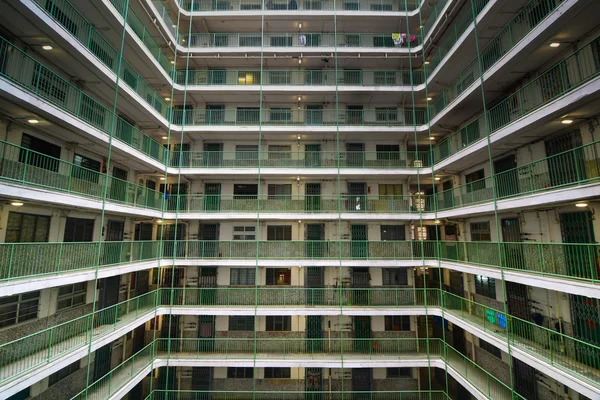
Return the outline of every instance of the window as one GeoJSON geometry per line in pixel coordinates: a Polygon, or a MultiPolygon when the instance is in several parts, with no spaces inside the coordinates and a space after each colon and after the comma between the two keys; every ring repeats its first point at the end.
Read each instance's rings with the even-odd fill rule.
{"type": "Polygon", "coordinates": [[[385,107],[387,108],[376,108],[376,121],[379,122],[394,122],[398,120],[398,112],[396,108],[389,108],[385,107]]]}
{"type": "Polygon", "coordinates": [[[488,298],[496,299],[496,283],[494,278],[490,278],[482,275],[475,275],[475,285],[476,293],[483,296],[490,297],[488,298]]]}
{"type": "Polygon", "coordinates": [[[266,331],[291,331],[291,316],[266,316],[266,331]]]}
{"type": "Polygon", "coordinates": [[[65,228],[64,237],[63,242],[91,242],[93,238],[94,224],[95,220],[91,219],[74,218],[68,217],[66,221],[65,228]]]}
{"type": "Polygon", "coordinates": [[[233,231],[233,240],[255,240],[256,236],[256,227],[254,226],[234,226],[233,231]]]}
{"type": "Polygon", "coordinates": [[[255,285],[255,268],[231,268],[230,271],[230,285],[255,285]]]}
{"type": "Polygon", "coordinates": [[[291,159],[291,146],[287,145],[270,145],[268,148],[268,155],[269,159],[291,159]]]}
{"type": "Polygon", "coordinates": [[[379,184],[379,198],[382,200],[397,199],[401,199],[402,195],[402,184],[379,184]]]}
{"type": "Polygon", "coordinates": [[[408,285],[408,278],[407,269],[403,268],[383,268],[382,273],[383,285],[386,286],[404,285],[408,285]]]}
{"type": "Polygon", "coordinates": [[[46,242],[48,241],[50,222],[50,216],[44,216],[20,213],[13,212],[9,212],[5,240],[6,243],[46,242]]]}
{"type": "Polygon", "coordinates": [[[268,225],[267,228],[267,240],[291,240],[291,233],[292,229],[291,225],[268,225]]]}
{"type": "Polygon", "coordinates": [[[79,360],[49,376],[49,386],[53,385],[63,379],[67,377],[80,369],[80,362],[79,360]]]}
{"type": "Polygon", "coordinates": [[[292,188],[291,184],[268,184],[268,199],[291,199],[292,188]]]}
{"type": "Polygon", "coordinates": [[[386,377],[389,378],[399,378],[412,377],[412,368],[401,368],[397,367],[399,368],[386,368],[386,377]]]}
{"type": "Polygon", "coordinates": [[[271,108],[270,111],[270,122],[286,123],[291,121],[291,109],[287,108],[271,108]]]}
{"type": "Polygon", "coordinates": [[[266,285],[291,285],[291,269],[287,268],[267,268],[266,273],[266,285]]]}
{"type": "Polygon", "coordinates": [[[37,318],[40,292],[36,291],[34,292],[24,293],[17,295],[0,298],[0,327],[5,327],[29,320],[37,318]]]}
{"type": "Polygon", "coordinates": [[[236,145],[236,160],[257,160],[258,158],[258,145],[236,145]]]}
{"type": "Polygon", "coordinates": [[[410,331],[410,316],[385,316],[385,331],[410,331]]]}
{"type": "Polygon", "coordinates": [[[234,199],[256,199],[258,191],[258,184],[234,184],[234,188],[233,192],[234,196],[234,199]]]}
{"type": "Polygon", "coordinates": [[[57,311],[75,307],[79,305],[85,304],[86,295],[87,289],[87,282],[83,282],[59,287],[58,298],[57,311]]]}
{"type": "Polygon", "coordinates": [[[251,378],[255,377],[253,372],[255,370],[251,367],[228,367],[227,370],[227,378],[233,378],[237,379],[244,378],[251,378]]]}
{"type": "Polygon", "coordinates": [[[267,368],[264,368],[264,378],[267,379],[286,378],[290,378],[291,376],[291,368],[290,368],[265,367],[267,368]]]}
{"type": "Polygon", "coordinates": [[[254,316],[229,316],[229,331],[254,331],[254,316]]]}
{"type": "Polygon", "coordinates": [[[394,241],[405,240],[405,229],[404,225],[380,225],[381,241],[394,241]]]}
{"type": "Polygon", "coordinates": [[[471,239],[473,241],[491,241],[490,222],[481,222],[477,223],[470,223],[471,239]]]}
{"type": "Polygon", "coordinates": [[[467,186],[466,188],[467,192],[471,192],[484,189],[486,187],[486,183],[483,169],[482,169],[466,175],[465,176],[467,186]]]}
{"type": "Polygon", "coordinates": [[[99,179],[99,173],[101,168],[101,164],[97,161],[81,155],[75,154],[73,163],[76,165],[72,168],[71,175],[76,178],[93,182],[98,183],[99,179]]]}
{"type": "Polygon", "coordinates": [[[34,166],[40,168],[55,172],[58,172],[60,161],[61,148],[58,146],[33,136],[23,133],[21,143],[21,147],[32,151],[21,149],[19,155],[19,162],[34,166]]]}
{"type": "Polygon", "coordinates": [[[376,152],[377,160],[400,160],[400,152],[399,145],[376,145],[376,152]]]}
{"type": "Polygon", "coordinates": [[[259,118],[260,112],[259,108],[255,107],[237,107],[237,123],[258,123],[260,119],[259,118]]]}
{"type": "Polygon", "coordinates": [[[489,343],[479,338],[479,342],[480,348],[484,350],[498,358],[501,359],[501,350],[489,343]]]}

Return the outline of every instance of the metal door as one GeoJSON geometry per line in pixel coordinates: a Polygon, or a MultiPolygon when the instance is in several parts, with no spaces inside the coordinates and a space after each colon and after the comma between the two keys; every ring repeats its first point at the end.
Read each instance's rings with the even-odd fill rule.
{"type": "Polygon", "coordinates": [[[140,223],[135,225],[134,236],[134,241],[144,241],[140,245],[139,253],[142,260],[150,259],[155,257],[154,245],[155,244],[151,242],[153,237],[153,223],[140,223]]]}
{"type": "Polygon", "coordinates": [[[206,305],[214,305],[216,302],[216,293],[215,289],[217,286],[217,267],[201,267],[198,274],[199,275],[198,282],[198,287],[203,288],[199,293],[200,297],[199,304],[206,305]]]}
{"type": "Polygon", "coordinates": [[[494,166],[496,191],[498,197],[502,198],[516,195],[520,193],[518,173],[516,160],[516,156],[514,154],[503,158],[494,162],[494,166]]]}
{"type": "Polygon", "coordinates": [[[317,224],[305,224],[305,255],[307,259],[321,259],[325,257],[327,252],[325,239],[325,224],[321,223],[317,224]]]}
{"type": "Polygon", "coordinates": [[[159,228],[159,237],[161,238],[163,247],[163,253],[164,257],[172,257],[176,256],[181,257],[185,256],[185,249],[186,225],[180,224],[170,224],[168,225],[161,225],[159,228]]]}
{"type": "Polygon", "coordinates": [[[510,268],[517,269],[523,269],[525,266],[525,260],[523,252],[523,246],[520,244],[521,240],[521,231],[519,218],[506,218],[501,220],[503,243],[503,251],[504,265],[510,268]]]}
{"type": "Polygon", "coordinates": [[[305,379],[305,400],[322,400],[323,396],[321,392],[323,391],[323,385],[322,368],[306,368],[305,371],[306,374],[305,379]]]}
{"type": "MultiPolygon", "coordinates": [[[[467,355],[466,348],[466,341],[465,336],[464,329],[463,329],[455,324],[453,326],[453,347],[459,352],[465,356],[467,355]]],[[[445,334],[449,334],[448,330],[445,334]]]]}
{"type": "Polygon", "coordinates": [[[305,208],[307,212],[319,212],[321,209],[321,183],[306,183],[305,190],[305,208]]]}
{"type": "Polygon", "coordinates": [[[537,385],[538,385],[537,373],[535,368],[513,357],[512,356],[513,366],[513,371],[515,391],[525,399],[538,399],[537,385]]]}
{"type": "Polygon", "coordinates": [[[326,300],[324,297],[324,271],[323,267],[307,267],[306,270],[305,282],[306,292],[306,305],[315,305],[326,304],[326,300]]]}
{"type": "Polygon", "coordinates": [[[323,105],[307,105],[306,108],[306,117],[305,117],[307,125],[323,125],[323,105]]]}
{"type": "Polygon", "coordinates": [[[440,209],[450,209],[454,207],[454,199],[453,182],[450,178],[442,183],[442,192],[437,194],[438,198],[438,204],[440,204],[440,209]]]}
{"type": "Polygon", "coordinates": [[[199,236],[200,244],[199,242],[200,252],[199,256],[203,258],[216,258],[218,254],[219,244],[220,228],[220,224],[200,224],[199,232],[199,236]]]}
{"type": "Polygon", "coordinates": [[[323,351],[323,340],[322,342],[323,334],[323,316],[312,316],[306,316],[306,350],[309,354],[321,352],[323,351]]]}
{"type": "Polygon", "coordinates": [[[124,202],[127,198],[128,190],[128,185],[127,180],[128,174],[126,170],[121,169],[117,167],[113,167],[113,172],[111,182],[110,193],[109,195],[111,200],[120,202],[124,202]]]}
{"type": "Polygon", "coordinates": [[[305,167],[321,167],[321,144],[306,144],[305,147],[305,167]]]}
{"type": "Polygon", "coordinates": [[[204,198],[204,211],[208,212],[220,211],[221,193],[221,183],[205,183],[204,198]]]}
{"type": "MultiPolygon", "coordinates": [[[[597,299],[576,295],[569,295],[574,335],[578,340],[598,346],[600,345],[600,305],[597,299]]],[[[592,222],[593,215],[588,210],[583,212],[565,213],[560,215],[562,239],[564,243],[595,243],[595,239],[592,222]]],[[[597,280],[597,268],[595,263],[594,254],[587,250],[587,246],[570,246],[565,248],[566,268],[569,275],[579,276],[590,278],[592,273],[597,280]]],[[[600,360],[595,352],[591,352],[587,346],[574,342],[576,356],[579,361],[595,368],[600,368],[600,360]]]]}
{"type": "Polygon", "coordinates": [[[574,130],[549,139],[545,141],[546,154],[548,158],[548,166],[551,186],[564,185],[586,179],[585,160],[584,154],[582,148],[574,151],[568,151],[581,146],[582,146],[582,138],[579,130],[574,130]]]}
{"type": "Polygon", "coordinates": [[[360,167],[364,166],[364,143],[347,143],[346,148],[346,161],[347,159],[346,165],[349,167],[360,167]]]}
{"type": "MultiPolygon", "coordinates": [[[[373,385],[372,369],[368,368],[355,368],[351,370],[352,372],[352,392],[369,392],[373,390],[372,383],[373,385]]],[[[369,400],[372,398],[370,393],[358,394],[360,393],[355,393],[351,396],[353,400],[369,400]]]]}
{"type": "Polygon", "coordinates": [[[215,315],[205,316],[200,315],[198,318],[198,338],[200,338],[197,349],[198,352],[210,352],[214,350],[215,334],[215,315]]]}
{"type": "Polygon", "coordinates": [[[368,353],[371,349],[371,316],[354,316],[353,319],[354,333],[354,337],[358,340],[354,340],[354,350],[358,352],[363,352],[368,353]]]}
{"type": "Polygon", "coordinates": [[[367,227],[367,225],[351,225],[351,254],[353,259],[367,259],[368,257],[367,227]]]}
{"type": "Polygon", "coordinates": [[[176,167],[190,167],[190,143],[184,143],[182,144],[173,144],[172,149],[170,153],[171,154],[171,158],[170,165],[176,167]]]}
{"type": "Polygon", "coordinates": [[[358,267],[351,267],[352,291],[352,299],[353,305],[369,305],[369,300],[370,274],[368,268],[358,267]],[[360,289],[365,288],[367,289],[360,289]]]}
{"type": "Polygon", "coordinates": [[[191,400],[209,400],[213,398],[210,392],[213,388],[213,367],[192,367],[192,391],[196,391],[194,392],[192,397],[187,397],[191,400]]]}
{"type": "Polygon", "coordinates": [[[102,245],[103,264],[108,265],[119,264],[122,260],[122,244],[124,232],[124,222],[122,221],[109,220],[107,225],[106,240],[102,245]]]}
{"type": "Polygon", "coordinates": [[[204,165],[207,167],[215,167],[223,165],[223,143],[204,143],[204,165]]]}
{"type": "Polygon", "coordinates": [[[350,212],[365,212],[367,203],[367,184],[363,182],[348,182],[348,201],[347,210],[350,212]]]}

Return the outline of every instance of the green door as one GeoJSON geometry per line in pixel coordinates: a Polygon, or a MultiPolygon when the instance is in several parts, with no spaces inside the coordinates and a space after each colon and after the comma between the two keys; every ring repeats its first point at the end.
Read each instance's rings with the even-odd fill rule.
{"type": "Polygon", "coordinates": [[[305,400],[319,400],[323,399],[323,387],[322,368],[305,368],[305,400]]]}
{"type": "Polygon", "coordinates": [[[587,178],[584,150],[579,147],[583,145],[580,130],[575,130],[570,132],[564,133],[549,139],[545,141],[545,147],[548,160],[548,168],[551,187],[565,185],[583,180],[587,178]],[[578,150],[572,150],[578,148],[578,150]]]}
{"type": "Polygon", "coordinates": [[[197,304],[206,305],[215,305],[216,295],[215,289],[217,285],[217,267],[201,267],[199,273],[198,287],[202,289],[199,290],[199,297],[200,302],[197,304]]]}
{"type": "Polygon", "coordinates": [[[371,348],[371,316],[353,316],[354,334],[355,339],[354,344],[354,351],[364,353],[369,353],[371,348]]]}
{"type": "Polygon", "coordinates": [[[209,167],[217,167],[223,164],[223,143],[204,143],[204,166],[209,167]]]}
{"type": "Polygon", "coordinates": [[[325,290],[323,289],[324,285],[324,271],[323,267],[307,267],[306,270],[305,282],[306,292],[306,305],[316,305],[327,304],[324,294],[325,290]]]}
{"type": "Polygon", "coordinates": [[[320,212],[321,208],[321,183],[307,183],[305,187],[305,208],[306,212],[320,212]]]}
{"type": "MultiPolygon", "coordinates": [[[[569,295],[573,327],[575,337],[583,342],[592,344],[596,346],[600,346],[600,311],[598,299],[577,295],[569,295]]],[[[564,243],[596,243],[592,223],[592,215],[590,211],[577,212],[560,214],[560,218],[562,238],[564,243]]],[[[592,246],[567,246],[564,251],[566,262],[567,274],[576,276],[597,279],[596,258],[595,259],[596,250],[592,251],[592,246]]],[[[575,357],[581,362],[596,368],[600,368],[600,358],[598,352],[592,350],[584,344],[574,343],[575,357]]],[[[571,350],[569,345],[566,350],[571,350]]]]}
{"type": "Polygon", "coordinates": [[[306,316],[306,350],[308,354],[318,353],[323,351],[323,340],[322,342],[323,335],[322,316],[306,316]]]}
{"type": "Polygon", "coordinates": [[[110,199],[119,202],[125,202],[127,198],[128,190],[127,176],[128,174],[126,170],[121,169],[117,167],[113,167],[113,179],[111,179],[110,195],[110,199]]]}
{"type": "Polygon", "coordinates": [[[205,183],[204,208],[205,212],[212,212],[220,210],[220,205],[221,183],[205,183]]]}
{"type": "Polygon", "coordinates": [[[325,225],[321,223],[319,224],[305,224],[305,254],[307,259],[319,259],[326,258],[327,256],[325,237],[325,225]]]}
{"type": "Polygon", "coordinates": [[[518,170],[515,168],[517,167],[516,156],[513,154],[493,162],[494,163],[495,181],[497,195],[499,198],[503,198],[517,195],[520,191],[519,186],[518,170]]]}
{"type": "Polygon", "coordinates": [[[320,144],[306,144],[305,147],[305,167],[321,167],[321,148],[320,144]]]}
{"type": "Polygon", "coordinates": [[[370,277],[369,268],[359,267],[351,267],[352,289],[352,305],[369,305],[370,303],[369,289],[370,285],[370,277]]]}
{"type": "Polygon", "coordinates": [[[353,259],[367,259],[368,257],[367,227],[367,225],[351,225],[351,254],[353,259]]]}

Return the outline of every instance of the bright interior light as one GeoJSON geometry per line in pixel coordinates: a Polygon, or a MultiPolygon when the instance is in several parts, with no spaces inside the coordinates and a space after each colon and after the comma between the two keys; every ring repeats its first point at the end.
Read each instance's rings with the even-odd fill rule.
{"type": "Polygon", "coordinates": [[[434,136],[430,136],[429,139],[430,140],[435,140],[435,137],[434,136]]]}
{"type": "Polygon", "coordinates": [[[553,48],[556,48],[560,46],[560,43],[558,42],[551,42],[549,46],[553,48]]]}
{"type": "Polygon", "coordinates": [[[298,63],[301,64],[302,62],[301,58],[300,60],[299,58],[298,63]]]}
{"type": "Polygon", "coordinates": [[[302,23],[299,23],[298,26],[299,29],[303,28],[302,27],[302,23]]]}
{"type": "Polygon", "coordinates": [[[164,177],[160,177],[160,180],[163,181],[167,178],[164,177]]]}
{"type": "Polygon", "coordinates": [[[19,201],[12,201],[10,204],[13,206],[18,207],[23,206],[24,204],[23,202],[19,201]]]}
{"type": "Polygon", "coordinates": [[[165,97],[165,101],[170,101],[171,100],[170,97],[165,97]]]}
{"type": "Polygon", "coordinates": [[[160,219],[156,221],[158,224],[162,224],[163,221],[160,219]]]}
{"type": "Polygon", "coordinates": [[[49,45],[46,45],[42,46],[42,49],[48,51],[52,50],[53,48],[53,46],[49,45]]]}
{"type": "Polygon", "coordinates": [[[298,96],[297,99],[299,101],[301,101],[301,96],[298,96]]]}
{"type": "Polygon", "coordinates": [[[432,99],[432,97],[427,97],[427,101],[431,101],[432,99]]]}
{"type": "Polygon", "coordinates": [[[169,63],[174,64],[175,64],[175,61],[174,60],[169,63]]]}
{"type": "Polygon", "coordinates": [[[577,206],[575,207],[584,208],[588,206],[588,204],[583,202],[580,202],[575,204],[577,206]]]}
{"type": "Polygon", "coordinates": [[[429,65],[431,63],[429,61],[425,61],[424,63],[425,65],[429,65]]]}
{"type": "Polygon", "coordinates": [[[35,119],[28,119],[27,122],[31,124],[35,124],[39,123],[39,120],[35,119]]]}
{"type": "Polygon", "coordinates": [[[571,119],[564,119],[560,122],[563,124],[569,124],[573,123],[573,120],[571,119]]]}
{"type": "Polygon", "coordinates": [[[298,134],[297,139],[300,140],[301,138],[300,134],[299,136],[298,134]]]}
{"type": "Polygon", "coordinates": [[[163,141],[164,140],[167,140],[169,138],[166,136],[162,136],[163,141]]]}
{"type": "Polygon", "coordinates": [[[435,179],[434,177],[435,181],[440,181],[441,179],[441,177],[435,177],[435,179]]]}
{"type": "Polygon", "coordinates": [[[437,219],[433,222],[436,224],[440,224],[442,222],[438,219],[437,219]]]}

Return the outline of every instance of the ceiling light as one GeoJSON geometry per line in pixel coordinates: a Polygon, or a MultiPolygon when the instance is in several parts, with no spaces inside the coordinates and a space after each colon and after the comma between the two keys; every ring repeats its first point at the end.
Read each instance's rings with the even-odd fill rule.
{"type": "Polygon", "coordinates": [[[302,27],[302,23],[299,23],[298,26],[299,29],[303,28],[302,27]]]}
{"type": "Polygon", "coordinates": [[[299,101],[301,101],[301,96],[298,96],[297,99],[299,101]]]}
{"type": "Polygon", "coordinates": [[[160,177],[160,180],[163,181],[167,178],[164,177],[160,177]]]}
{"type": "Polygon", "coordinates": [[[175,64],[175,61],[173,60],[169,63],[174,64],[175,64]]]}
{"type": "Polygon", "coordinates": [[[169,97],[165,97],[165,101],[169,101],[172,99],[169,97]]]}
{"type": "Polygon", "coordinates": [[[298,63],[301,64],[302,62],[301,58],[300,60],[299,58],[298,63]]]}
{"type": "Polygon", "coordinates": [[[299,136],[298,134],[297,139],[300,140],[301,138],[300,134],[299,136]]]}
{"type": "Polygon", "coordinates": [[[427,101],[431,101],[432,99],[432,97],[427,97],[427,101]]]}
{"type": "Polygon", "coordinates": [[[429,61],[425,61],[424,63],[425,65],[429,65],[431,63],[429,61]]]}
{"type": "Polygon", "coordinates": [[[28,119],[27,122],[31,124],[35,124],[39,123],[39,120],[37,119],[28,119]]]}
{"type": "Polygon", "coordinates": [[[560,43],[558,42],[551,42],[549,45],[550,47],[555,48],[559,47],[560,45],[560,43]]]}
{"type": "Polygon", "coordinates": [[[436,224],[440,224],[442,222],[438,219],[437,219],[433,222],[436,224]]]}
{"type": "Polygon", "coordinates": [[[298,223],[301,223],[301,220],[298,220],[298,223]]]}
{"type": "Polygon", "coordinates": [[[429,136],[429,140],[435,140],[435,137],[433,136],[429,136]]]}
{"type": "Polygon", "coordinates": [[[176,24],[172,24],[173,29],[174,28],[177,28],[177,25],[176,24]]]}
{"type": "Polygon", "coordinates": [[[436,181],[440,181],[441,179],[441,177],[435,177],[434,180],[436,181]]]}
{"type": "Polygon", "coordinates": [[[23,202],[19,201],[12,201],[10,204],[13,206],[18,207],[23,206],[24,204],[23,202]]]}
{"type": "Polygon", "coordinates": [[[162,222],[162,219],[160,219],[156,221],[158,224],[162,224],[163,220],[162,222]]]}
{"type": "Polygon", "coordinates": [[[297,177],[297,181],[301,180],[300,179],[300,177],[297,177]]]}
{"type": "Polygon", "coordinates": [[[573,123],[573,120],[571,119],[565,119],[561,120],[561,123],[564,124],[569,124],[573,123]]]}
{"type": "Polygon", "coordinates": [[[42,48],[44,50],[49,51],[53,49],[53,46],[49,45],[43,45],[42,48]]]}
{"type": "Polygon", "coordinates": [[[169,138],[166,136],[162,136],[163,141],[164,140],[167,140],[169,138]]]}
{"type": "Polygon", "coordinates": [[[578,202],[580,203],[576,203],[575,206],[579,208],[584,208],[588,206],[588,204],[584,202],[578,202]]]}

